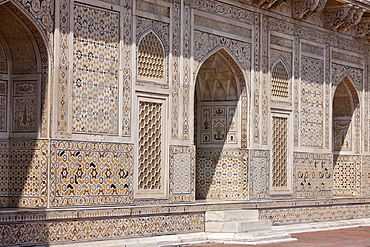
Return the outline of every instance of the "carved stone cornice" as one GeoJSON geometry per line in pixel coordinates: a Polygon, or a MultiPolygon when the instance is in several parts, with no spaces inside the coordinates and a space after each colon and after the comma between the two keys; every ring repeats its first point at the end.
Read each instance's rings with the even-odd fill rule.
{"type": "Polygon", "coordinates": [[[327,0],[294,0],[293,5],[293,17],[297,19],[301,19],[305,20],[306,19],[315,13],[321,12],[324,8],[326,4],[327,0]]]}
{"type": "Polygon", "coordinates": [[[289,0],[253,0],[253,4],[258,6],[262,9],[268,10],[269,9],[273,9],[278,7],[285,2],[291,1],[289,0]]]}
{"type": "Polygon", "coordinates": [[[350,27],[360,22],[362,16],[365,11],[365,9],[357,7],[358,6],[349,5],[345,5],[347,6],[338,7],[334,7],[326,8],[324,16],[325,16],[325,21],[324,26],[329,29],[338,31],[342,32],[346,31],[350,27]]]}
{"type": "Polygon", "coordinates": [[[356,36],[362,38],[370,38],[370,17],[365,17],[367,18],[362,18],[360,22],[358,24],[356,28],[356,36]]]}

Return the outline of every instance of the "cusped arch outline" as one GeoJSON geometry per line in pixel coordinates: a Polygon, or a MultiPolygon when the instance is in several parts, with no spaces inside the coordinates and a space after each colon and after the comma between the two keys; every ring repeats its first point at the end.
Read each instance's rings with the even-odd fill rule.
{"type": "Polygon", "coordinates": [[[358,92],[353,82],[349,77],[345,75],[339,83],[335,85],[333,85],[333,92],[331,97],[332,107],[333,107],[334,98],[336,90],[341,83],[345,83],[344,84],[349,91],[350,91],[354,106],[353,113],[354,117],[353,118],[355,131],[354,140],[354,149],[355,154],[359,154],[361,149],[361,118],[361,112],[360,110],[361,106],[360,97],[358,92]]]}
{"type": "MultiPolygon", "coordinates": [[[[242,103],[241,112],[241,126],[242,124],[241,133],[241,147],[246,149],[248,140],[248,131],[247,133],[248,125],[248,105],[249,107],[248,101],[249,97],[248,96],[248,86],[245,79],[247,77],[234,57],[231,52],[227,51],[224,47],[219,47],[212,50],[205,56],[203,58],[196,69],[194,83],[196,84],[197,79],[200,69],[206,60],[213,55],[219,53],[223,57],[234,74],[237,84],[239,99],[242,103]]],[[[196,87],[194,84],[194,91],[196,87]]]]}
{"type": "Polygon", "coordinates": [[[52,59],[52,48],[50,43],[45,36],[45,34],[38,24],[37,20],[31,17],[29,13],[19,6],[18,2],[13,0],[8,0],[0,5],[0,7],[6,8],[6,10],[11,12],[13,16],[28,33],[31,39],[33,39],[35,50],[37,66],[37,73],[41,73],[41,96],[40,94],[41,102],[41,113],[40,126],[38,127],[39,137],[48,137],[48,118],[49,106],[48,102],[49,102],[48,90],[50,86],[49,83],[50,80],[48,71],[50,64],[49,64],[52,59]]]}
{"type": "MultiPolygon", "coordinates": [[[[283,60],[283,59],[280,58],[272,65],[271,70],[271,81],[270,79],[271,87],[271,93],[273,97],[276,97],[289,99],[291,95],[291,73],[283,60]],[[275,70],[279,64],[281,64],[283,67],[286,74],[287,89],[286,96],[275,96],[273,90],[274,87],[273,82],[274,78],[275,80],[274,73],[275,70]]],[[[286,78],[275,78],[279,80],[285,79],[286,78]]]]}
{"type": "Polygon", "coordinates": [[[168,73],[167,71],[168,69],[167,63],[168,57],[168,53],[165,46],[163,41],[160,37],[160,35],[155,32],[156,31],[151,29],[151,30],[144,32],[138,41],[137,46],[136,56],[137,58],[137,75],[142,78],[154,79],[162,81],[166,81],[168,73]],[[140,62],[141,64],[140,57],[140,53],[143,41],[151,35],[153,35],[155,40],[157,41],[160,46],[161,50],[161,56],[163,57],[162,66],[163,73],[162,78],[159,78],[147,76],[141,76],[140,67],[140,62]]]}

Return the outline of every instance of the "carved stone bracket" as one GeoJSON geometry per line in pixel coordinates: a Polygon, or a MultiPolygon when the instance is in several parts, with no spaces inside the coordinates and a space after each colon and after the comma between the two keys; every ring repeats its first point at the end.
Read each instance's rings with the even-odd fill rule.
{"type": "Polygon", "coordinates": [[[326,4],[327,0],[294,0],[293,5],[293,17],[297,19],[302,19],[304,20],[311,16],[315,13],[317,13],[321,12],[324,8],[326,4]]]}
{"type": "Polygon", "coordinates": [[[285,2],[291,1],[289,0],[253,0],[253,4],[258,6],[262,9],[269,10],[267,9],[272,9],[276,8],[280,6],[285,2]]]}
{"type": "Polygon", "coordinates": [[[324,26],[327,28],[338,31],[342,32],[346,31],[350,27],[360,22],[362,16],[365,11],[365,9],[361,8],[351,5],[347,5],[342,7],[337,7],[327,8],[325,12],[325,21],[324,26]]]}
{"type": "Polygon", "coordinates": [[[364,38],[370,38],[370,17],[365,17],[367,18],[362,18],[360,22],[358,24],[356,28],[356,33],[357,37],[364,38]]]}

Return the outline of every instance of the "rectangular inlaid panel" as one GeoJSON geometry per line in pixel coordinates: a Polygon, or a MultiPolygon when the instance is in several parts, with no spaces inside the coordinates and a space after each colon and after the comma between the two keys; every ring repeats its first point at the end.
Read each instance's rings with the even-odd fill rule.
{"type": "Polygon", "coordinates": [[[361,184],[362,186],[362,195],[365,196],[369,196],[370,194],[370,156],[363,156],[362,169],[362,180],[361,184]]]}
{"type": "Polygon", "coordinates": [[[221,143],[230,143],[235,144],[238,142],[237,137],[237,126],[236,106],[208,106],[199,108],[201,112],[200,127],[199,125],[201,137],[200,140],[202,144],[221,143]]]}
{"type": "Polygon", "coordinates": [[[270,179],[269,181],[270,176],[269,172],[270,164],[270,151],[264,150],[251,150],[250,155],[250,190],[249,195],[250,193],[250,199],[265,198],[269,198],[269,185],[270,179]]]}
{"type": "Polygon", "coordinates": [[[7,131],[7,87],[8,89],[7,84],[8,82],[4,80],[0,80],[0,130],[1,132],[6,131],[7,131]]]}
{"type": "Polygon", "coordinates": [[[31,140],[29,141],[17,141],[1,142],[0,146],[1,155],[0,166],[3,172],[0,179],[0,195],[3,197],[1,201],[4,206],[13,207],[46,207],[47,187],[47,164],[48,146],[46,141],[37,141],[31,140]]]}
{"type": "Polygon", "coordinates": [[[4,49],[1,43],[0,46],[0,73],[7,73],[7,60],[4,49]]]}
{"type": "Polygon", "coordinates": [[[351,155],[334,155],[333,160],[333,189],[334,195],[352,195],[352,196],[356,195],[360,195],[361,191],[361,165],[362,161],[361,160],[361,156],[351,155]]]}
{"type": "Polygon", "coordinates": [[[3,236],[0,240],[0,245],[17,245],[22,244],[33,245],[37,243],[60,243],[74,241],[72,242],[85,241],[108,240],[137,236],[147,236],[204,231],[204,213],[196,214],[180,214],[147,216],[91,220],[92,219],[43,222],[28,222],[20,224],[4,224],[0,225],[0,232],[3,236]]]}
{"type": "Polygon", "coordinates": [[[5,207],[7,206],[7,202],[8,190],[9,190],[8,185],[8,179],[9,181],[8,172],[8,168],[9,148],[9,142],[6,138],[5,140],[0,140],[0,170],[2,171],[0,174],[0,205],[1,207],[5,207]]]}
{"type": "Polygon", "coordinates": [[[133,154],[133,146],[128,144],[105,143],[95,142],[61,141],[52,141],[51,148],[51,206],[94,205],[111,205],[129,203],[132,199],[132,176],[133,154]]]}
{"type": "Polygon", "coordinates": [[[37,81],[14,81],[13,84],[13,95],[15,96],[32,95],[36,95],[37,93],[37,81]]]}
{"type": "Polygon", "coordinates": [[[120,40],[119,33],[119,14],[115,12],[95,8],[75,3],[73,15],[74,26],[73,47],[73,67],[72,100],[72,131],[78,133],[93,133],[114,134],[118,134],[118,98],[119,44],[120,40]]]}
{"type": "Polygon", "coordinates": [[[173,201],[195,201],[195,146],[170,146],[170,195],[173,201]]]}
{"type": "Polygon", "coordinates": [[[196,198],[204,198],[211,199],[209,198],[228,199],[244,199],[248,198],[248,191],[247,187],[248,179],[248,161],[247,154],[242,151],[236,150],[213,150],[197,150],[196,193],[196,198]]]}
{"type": "Polygon", "coordinates": [[[3,132],[7,131],[7,97],[5,96],[1,96],[0,94],[0,131],[3,132]]]}
{"type": "Polygon", "coordinates": [[[37,100],[36,96],[30,96],[28,97],[14,97],[13,100],[13,107],[14,111],[13,116],[13,131],[17,132],[26,131],[36,131],[37,127],[37,100]]]}
{"type": "Polygon", "coordinates": [[[293,183],[294,189],[294,197],[325,197],[333,195],[332,191],[333,183],[333,173],[332,164],[333,154],[323,154],[301,153],[294,153],[293,183]]]}
{"type": "Polygon", "coordinates": [[[323,147],[323,136],[324,102],[324,93],[323,89],[324,75],[324,61],[305,57],[302,57],[301,66],[301,106],[300,115],[301,119],[300,124],[300,131],[301,145],[304,146],[315,147],[319,148],[323,147]]]}
{"type": "Polygon", "coordinates": [[[334,220],[349,219],[366,217],[370,217],[370,205],[366,204],[364,205],[344,205],[340,206],[308,207],[283,208],[279,209],[275,209],[259,210],[259,219],[264,220],[270,220],[274,224],[287,224],[309,222],[334,220]]]}

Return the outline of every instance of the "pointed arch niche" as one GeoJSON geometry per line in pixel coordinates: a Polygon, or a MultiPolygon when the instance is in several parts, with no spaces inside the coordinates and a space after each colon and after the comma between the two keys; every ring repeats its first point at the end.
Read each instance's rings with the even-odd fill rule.
{"type": "Polygon", "coordinates": [[[246,199],[248,196],[246,182],[247,184],[247,162],[243,162],[243,154],[238,148],[246,147],[247,123],[246,119],[247,107],[247,103],[244,77],[242,71],[232,57],[223,48],[210,56],[206,59],[200,68],[196,79],[195,116],[195,138],[197,149],[197,178],[196,197],[199,199],[246,199]]]}
{"type": "Polygon", "coordinates": [[[149,81],[153,83],[164,84],[166,83],[166,53],[163,44],[158,36],[152,31],[150,31],[142,37],[138,44],[137,63],[137,67],[138,79],[142,81],[149,81]]]}
{"type": "Polygon", "coordinates": [[[358,94],[354,86],[348,77],[345,77],[339,84],[336,89],[333,98],[333,114],[332,125],[333,145],[333,195],[338,196],[356,196],[361,194],[361,177],[360,132],[360,103],[358,94]]]}
{"type": "Polygon", "coordinates": [[[12,2],[9,1],[0,5],[0,124],[0,138],[1,143],[0,152],[4,158],[0,160],[0,164],[2,175],[0,179],[0,207],[46,207],[47,203],[47,173],[46,142],[39,137],[47,137],[48,121],[47,89],[48,85],[47,75],[48,67],[48,57],[47,48],[40,31],[30,18],[12,2]]]}
{"type": "Polygon", "coordinates": [[[287,99],[290,97],[290,80],[288,71],[286,67],[283,62],[280,59],[273,67],[272,71],[271,88],[271,95],[278,98],[287,99]]]}
{"type": "Polygon", "coordinates": [[[333,101],[333,151],[338,153],[343,151],[349,153],[354,154],[356,149],[360,147],[355,148],[356,143],[355,136],[356,136],[355,132],[359,130],[359,119],[356,118],[356,111],[359,111],[359,99],[355,88],[348,77],[345,77],[337,87],[334,94],[333,101]]]}

